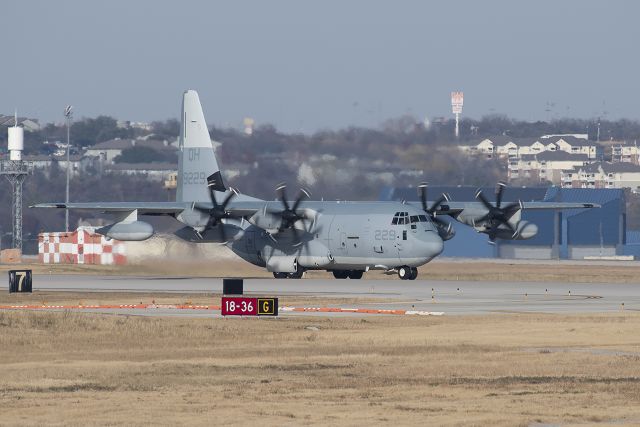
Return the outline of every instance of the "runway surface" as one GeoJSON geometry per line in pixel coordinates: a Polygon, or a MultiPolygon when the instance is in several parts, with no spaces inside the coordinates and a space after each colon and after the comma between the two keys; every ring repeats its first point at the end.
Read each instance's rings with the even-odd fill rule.
{"type": "MultiPolygon", "coordinates": [[[[306,280],[244,279],[245,294],[249,296],[295,296],[303,299],[305,295],[312,297],[380,299],[380,302],[360,303],[356,305],[340,304],[340,307],[442,312],[446,315],[537,312],[552,313],[581,313],[618,312],[622,310],[640,311],[640,284],[585,284],[549,282],[511,282],[439,281],[421,280],[411,281],[389,280],[306,280]]],[[[76,275],[33,275],[33,290],[88,291],[110,292],[117,291],[146,292],[222,292],[222,279],[179,277],[127,277],[76,275]]],[[[173,316],[199,316],[208,317],[216,315],[210,311],[156,309],[152,310],[132,310],[130,314],[173,316]]],[[[308,306],[316,304],[311,297],[308,306]]],[[[112,312],[109,310],[94,310],[98,312],[112,312]]],[[[219,304],[218,298],[210,304],[219,304]]]]}

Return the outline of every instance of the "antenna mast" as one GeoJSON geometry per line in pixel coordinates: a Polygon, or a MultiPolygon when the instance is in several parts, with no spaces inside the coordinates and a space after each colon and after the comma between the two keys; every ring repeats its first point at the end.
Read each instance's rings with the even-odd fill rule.
{"type": "Polygon", "coordinates": [[[22,189],[23,183],[26,178],[32,171],[31,165],[22,160],[22,152],[24,148],[24,129],[18,126],[17,108],[14,113],[14,126],[8,128],[8,140],[9,160],[0,161],[0,175],[4,175],[10,183],[12,188],[12,196],[13,232],[12,247],[18,249],[22,252],[22,189]]]}

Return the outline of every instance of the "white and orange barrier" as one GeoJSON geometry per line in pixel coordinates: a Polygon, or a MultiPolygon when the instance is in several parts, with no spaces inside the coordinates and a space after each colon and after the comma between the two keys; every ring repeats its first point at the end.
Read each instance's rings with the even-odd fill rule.
{"type": "MultiPolygon", "coordinates": [[[[78,310],[105,309],[109,310],[118,309],[128,310],[135,309],[166,309],[189,310],[213,310],[217,311],[221,310],[221,306],[217,305],[168,304],[142,304],[117,304],[93,305],[0,305],[0,310],[18,310],[22,309],[33,310],[78,310]]],[[[288,312],[329,313],[381,314],[386,315],[408,315],[431,316],[439,316],[445,314],[442,312],[418,311],[414,310],[399,310],[377,309],[323,307],[296,307],[287,306],[279,308],[279,311],[284,313],[288,312]]]]}
{"type": "Polygon", "coordinates": [[[125,242],[114,240],[108,240],[103,236],[94,232],[93,229],[80,227],[76,231],[68,232],[39,233],[38,238],[38,246],[39,262],[50,264],[87,264],[110,265],[123,265],[127,263],[125,242]]]}

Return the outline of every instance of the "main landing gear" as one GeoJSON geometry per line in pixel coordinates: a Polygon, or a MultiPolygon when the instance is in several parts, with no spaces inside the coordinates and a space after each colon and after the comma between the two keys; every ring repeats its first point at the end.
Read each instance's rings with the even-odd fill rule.
{"type": "Polygon", "coordinates": [[[398,268],[398,275],[401,280],[414,280],[416,279],[418,275],[418,270],[414,267],[402,266],[398,268]]]}
{"type": "Polygon", "coordinates": [[[346,279],[348,278],[357,280],[362,278],[364,271],[360,270],[333,270],[332,272],[335,278],[338,279],[346,279]]]}
{"type": "Polygon", "coordinates": [[[273,274],[274,278],[279,279],[301,279],[304,273],[304,269],[298,269],[298,271],[292,273],[278,272],[273,272],[273,274]]]}

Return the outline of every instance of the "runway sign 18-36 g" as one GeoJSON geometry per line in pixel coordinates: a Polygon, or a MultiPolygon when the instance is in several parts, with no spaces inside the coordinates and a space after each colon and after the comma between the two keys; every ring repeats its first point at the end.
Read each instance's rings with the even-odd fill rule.
{"type": "Polygon", "coordinates": [[[222,297],[221,302],[221,314],[224,316],[278,316],[278,298],[262,298],[240,297],[222,297]]]}

